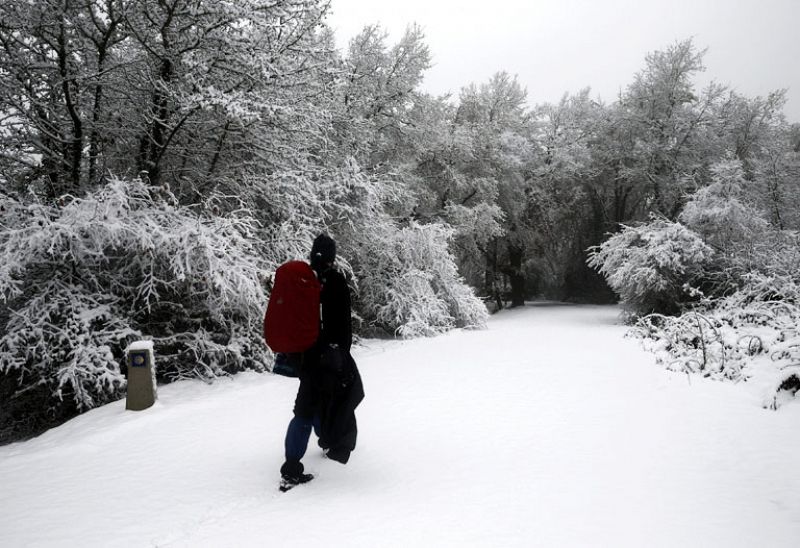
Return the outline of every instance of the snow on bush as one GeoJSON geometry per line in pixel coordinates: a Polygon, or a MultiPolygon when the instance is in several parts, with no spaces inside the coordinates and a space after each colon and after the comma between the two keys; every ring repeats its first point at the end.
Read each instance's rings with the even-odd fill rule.
{"type": "Polygon", "coordinates": [[[681,224],[661,219],[653,219],[648,223],[637,226],[624,226],[622,231],[612,236],[604,243],[590,249],[588,264],[603,274],[611,287],[634,313],[643,314],[652,312],[671,313],[676,312],[680,303],[684,302],[688,296],[684,289],[685,285],[700,273],[704,264],[712,258],[713,251],[698,235],[681,224]]]}
{"type": "Polygon", "coordinates": [[[369,234],[369,246],[364,248],[358,259],[359,295],[367,322],[403,337],[429,336],[444,332],[455,327],[484,327],[489,314],[483,304],[460,277],[448,244],[454,230],[441,224],[420,225],[413,222],[408,226],[399,230],[388,224],[381,230],[376,230],[369,234]]]}
{"type": "Polygon", "coordinates": [[[679,218],[702,237],[715,251],[701,266],[708,296],[687,287],[687,292],[700,298],[694,306],[675,317],[652,314],[641,318],[633,331],[657,357],[658,361],[673,369],[724,380],[757,382],[762,386],[766,407],[776,408],[788,396],[793,396],[798,382],[797,369],[800,363],[800,234],[771,228],[760,212],[751,205],[745,191],[748,184],[739,160],[728,157],[712,166],[712,182],[692,195],[679,218]]]}
{"type": "Polygon", "coordinates": [[[777,408],[788,394],[792,396],[797,392],[800,368],[800,278],[795,270],[794,275],[753,273],[746,276],[743,287],[732,294],[721,298],[705,298],[691,310],[675,317],[653,314],[641,317],[631,333],[642,339],[645,347],[655,353],[657,360],[671,370],[700,374],[718,380],[747,381],[759,383],[764,396],[764,407],[777,408]]]}
{"type": "Polygon", "coordinates": [[[166,188],[148,186],[138,180],[112,179],[106,186],[81,198],[63,197],[55,206],[4,198],[1,206],[6,214],[0,232],[0,304],[8,310],[0,341],[0,373],[15,377],[20,391],[45,385],[56,399],[84,410],[119,396],[124,379],[120,371],[124,348],[131,338],[150,336],[156,344],[159,377],[212,376],[247,368],[263,369],[266,359],[259,329],[266,297],[262,284],[267,275],[256,248],[256,225],[245,210],[222,216],[205,215],[203,211],[180,206],[166,188]]]}
{"type": "Polygon", "coordinates": [[[745,192],[746,180],[739,160],[727,158],[712,166],[712,182],[691,196],[679,217],[686,225],[657,221],[635,228],[628,227],[592,252],[590,264],[600,270],[626,303],[633,304],[637,312],[655,311],[638,319],[632,333],[642,339],[645,347],[654,352],[659,362],[674,370],[700,374],[714,379],[760,383],[765,407],[775,408],[798,391],[800,379],[800,234],[771,228],[760,212],[750,205],[745,192]],[[692,281],[701,282],[708,295],[691,286],[692,281]],[[690,299],[696,302],[682,311],[690,299]]]}
{"type": "Polygon", "coordinates": [[[31,387],[41,383],[46,383],[56,399],[72,398],[78,409],[90,408],[114,399],[125,382],[121,369],[121,350],[127,339],[137,334],[118,307],[118,300],[111,295],[88,291],[84,288],[56,278],[45,282],[37,289],[32,298],[13,310],[0,343],[0,373],[17,375],[24,380],[23,387],[31,387]]]}

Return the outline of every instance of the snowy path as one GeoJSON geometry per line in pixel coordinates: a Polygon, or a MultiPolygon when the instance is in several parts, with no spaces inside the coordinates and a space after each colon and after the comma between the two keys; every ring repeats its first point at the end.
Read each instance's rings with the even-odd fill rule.
{"type": "Polygon", "coordinates": [[[305,465],[320,476],[313,482],[284,495],[277,492],[277,471],[282,459],[282,443],[296,387],[295,380],[251,373],[211,385],[189,382],[162,388],[157,406],[143,413],[125,412],[123,401],[100,408],[32,441],[0,448],[0,546],[360,546],[697,546],[788,547],[800,544],[800,402],[787,405],[778,412],[764,411],[743,387],[688,378],[659,369],[616,322],[617,310],[610,307],[533,306],[494,316],[487,331],[454,333],[438,338],[404,342],[370,342],[356,353],[368,395],[359,411],[360,445],[347,467],[323,459],[312,446],[305,465]]]}

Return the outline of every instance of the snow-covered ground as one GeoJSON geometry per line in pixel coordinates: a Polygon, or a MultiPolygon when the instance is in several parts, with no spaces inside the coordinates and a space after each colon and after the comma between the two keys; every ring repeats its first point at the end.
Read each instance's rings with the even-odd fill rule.
{"type": "Polygon", "coordinates": [[[403,342],[368,341],[355,352],[368,396],[359,409],[360,444],[347,467],[324,459],[312,443],[304,463],[318,478],[283,495],[277,489],[285,431],[296,389],[295,380],[269,375],[245,374],[210,385],[189,381],[161,388],[156,406],[144,412],[125,412],[123,400],[90,412],[34,440],[0,448],[0,546],[232,546],[405,546],[644,546],[797,547],[800,538],[800,402],[789,403],[776,412],[762,409],[760,396],[746,386],[712,382],[664,371],[632,339],[625,339],[614,307],[536,305],[494,315],[487,330],[454,332],[441,337],[403,342]]]}

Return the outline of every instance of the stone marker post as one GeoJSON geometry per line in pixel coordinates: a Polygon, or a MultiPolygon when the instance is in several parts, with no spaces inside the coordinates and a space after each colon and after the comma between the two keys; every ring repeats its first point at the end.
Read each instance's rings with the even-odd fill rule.
{"type": "Polygon", "coordinates": [[[136,341],[129,345],[126,354],[128,369],[128,375],[126,405],[126,409],[139,411],[146,409],[153,405],[157,397],[153,345],[152,341],[136,341]]]}

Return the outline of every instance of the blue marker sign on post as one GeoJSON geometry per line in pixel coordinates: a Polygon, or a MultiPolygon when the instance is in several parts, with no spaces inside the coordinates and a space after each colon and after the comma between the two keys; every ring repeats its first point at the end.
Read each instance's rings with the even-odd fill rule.
{"type": "Polygon", "coordinates": [[[142,351],[130,352],[131,367],[146,367],[147,363],[147,353],[142,351]]]}

